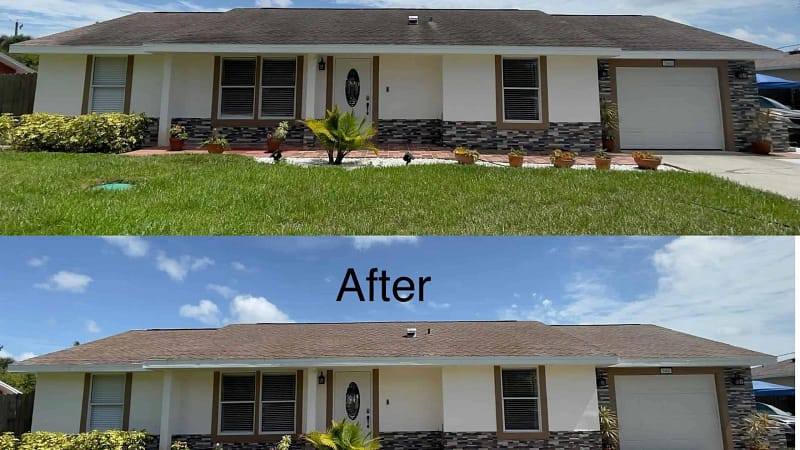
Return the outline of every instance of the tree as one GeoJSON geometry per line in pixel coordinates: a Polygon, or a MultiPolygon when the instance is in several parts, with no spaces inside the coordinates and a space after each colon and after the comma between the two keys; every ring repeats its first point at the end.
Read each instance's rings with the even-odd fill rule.
{"type": "Polygon", "coordinates": [[[34,69],[38,69],[39,55],[27,54],[13,54],[9,53],[10,45],[26,41],[32,39],[29,35],[20,34],[16,36],[0,35],[0,51],[10,56],[20,62],[34,69]]]}
{"type": "MultiPolygon", "coordinates": [[[[0,380],[18,389],[24,393],[29,393],[35,391],[36,380],[35,376],[31,374],[15,373],[8,373],[7,370],[9,365],[14,363],[16,361],[11,357],[0,357],[0,380]]],[[[0,350],[1,352],[4,346],[0,345],[0,350]]]]}

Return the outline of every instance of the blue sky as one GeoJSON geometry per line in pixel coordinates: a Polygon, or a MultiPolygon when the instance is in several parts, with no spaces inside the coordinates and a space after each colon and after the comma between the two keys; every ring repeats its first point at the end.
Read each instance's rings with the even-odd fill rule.
{"type": "MultiPolygon", "coordinates": [[[[651,14],[774,47],[786,46],[800,43],[800,33],[797,26],[800,21],[800,2],[793,0],[619,0],[610,1],[590,0],[542,0],[534,2],[527,0],[439,0],[435,5],[440,8],[504,8],[539,9],[549,13],[614,14],[651,14]]],[[[21,20],[24,25],[23,31],[34,36],[41,36],[139,11],[206,11],[225,10],[236,7],[423,7],[434,4],[419,0],[245,0],[225,1],[193,0],[0,0],[0,33],[13,33],[14,21],[21,20]]]]}
{"type": "Polygon", "coordinates": [[[135,238],[4,237],[0,239],[0,279],[5,280],[0,295],[0,344],[5,346],[3,352],[20,359],[65,348],[76,340],[85,342],[131,329],[223,326],[235,322],[316,322],[414,320],[538,320],[548,323],[653,323],[777,355],[794,351],[794,247],[792,238],[713,238],[695,237],[665,238],[547,238],[337,237],[333,238],[215,237],[135,238]],[[388,272],[389,277],[433,277],[425,286],[425,302],[360,302],[353,293],[336,303],[337,294],[347,268],[353,266],[366,290],[365,278],[372,266],[388,272]]]}

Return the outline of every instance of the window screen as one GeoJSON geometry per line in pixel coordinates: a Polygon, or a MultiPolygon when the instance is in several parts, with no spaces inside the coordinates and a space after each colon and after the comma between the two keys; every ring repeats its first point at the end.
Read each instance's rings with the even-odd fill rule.
{"type": "Polygon", "coordinates": [[[502,374],[502,387],[504,430],[509,431],[540,431],[539,416],[539,401],[537,371],[533,369],[503,369],[502,374]]]}
{"type": "Polygon", "coordinates": [[[110,430],[119,430],[123,428],[124,394],[125,388],[125,375],[104,375],[92,375],[88,417],[89,429],[101,431],[110,430]]]}
{"type": "Polygon", "coordinates": [[[93,65],[91,85],[91,93],[90,112],[102,113],[115,112],[123,112],[127,71],[127,57],[97,57],[96,55],[93,59],[93,65]]]}
{"type": "Polygon", "coordinates": [[[504,120],[511,121],[540,121],[540,95],[539,64],[538,59],[503,59],[502,66],[503,100],[504,120]]]}

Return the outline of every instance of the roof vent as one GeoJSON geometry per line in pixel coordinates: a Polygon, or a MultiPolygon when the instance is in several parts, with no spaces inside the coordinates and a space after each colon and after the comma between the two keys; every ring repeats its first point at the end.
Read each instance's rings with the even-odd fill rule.
{"type": "Polygon", "coordinates": [[[406,337],[412,338],[416,337],[417,333],[417,329],[415,328],[407,328],[406,331],[406,337]]]}
{"type": "Polygon", "coordinates": [[[408,24],[411,25],[417,25],[419,22],[419,16],[415,15],[412,15],[408,16],[408,24]]]}

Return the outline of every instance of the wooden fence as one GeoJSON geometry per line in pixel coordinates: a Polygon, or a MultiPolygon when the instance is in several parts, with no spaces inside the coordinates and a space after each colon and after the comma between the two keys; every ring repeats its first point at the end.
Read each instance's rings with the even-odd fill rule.
{"type": "Polygon", "coordinates": [[[37,73],[29,74],[0,74],[0,113],[10,113],[16,116],[24,114],[29,114],[33,112],[34,100],[36,87],[37,73]]]}
{"type": "Polygon", "coordinates": [[[7,432],[13,432],[18,436],[31,430],[32,419],[34,400],[34,392],[27,394],[18,394],[0,395],[0,433],[7,432]]]}

